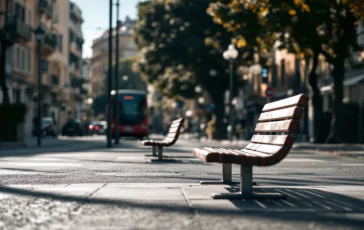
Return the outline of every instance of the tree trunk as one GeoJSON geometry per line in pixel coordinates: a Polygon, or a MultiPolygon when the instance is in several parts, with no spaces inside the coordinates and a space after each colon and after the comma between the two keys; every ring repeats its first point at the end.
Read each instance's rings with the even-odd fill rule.
{"type": "Polygon", "coordinates": [[[208,83],[210,84],[206,84],[206,88],[210,95],[212,100],[213,100],[215,106],[215,110],[214,114],[216,117],[216,126],[215,135],[214,135],[216,139],[226,139],[227,137],[227,128],[223,121],[224,117],[225,110],[224,97],[224,92],[223,87],[218,87],[221,86],[221,82],[219,85],[219,81],[212,81],[208,83]]]}
{"type": "Polygon", "coordinates": [[[308,79],[310,87],[311,98],[313,107],[313,121],[314,125],[313,132],[313,142],[316,143],[323,143],[327,137],[323,136],[322,127],[322,121],[323,115],[322,104],[323,104],[321,95],[317,83],[317,76],[316,71],[318,64],[318,60],[319,52],[314,52],[314,55],[312,61],[312,67],[309,74],[309,79],[308,79]]]}
{"type": "Polygon", "coordinates": [[[227,128],[223,121],[224,117],[225,110],[224,99],[224,94],[222,93],[215,96],[213,96],[213,98],[215,105],[216,124],[216,133],[215,137],[219,140],[228,138],[227,137],[227,128]]]}
{"type": "Polygon", "coordinates": [[[1,46],[0,66],[0,86],[2,91],[3,97],[3,104],[9,104],[10,102],[9,94],[8,89],[6,83],[6,62],[6,45],[3,43],[1,46]]]}
{"type": "Polygon", "coordinates": [[[344,60],[345,59],[341,58],[337,60],[338,61],[334,64],[334,68],[332,72],[332,75],[334,83],[333,106],[332,112],[331,127],[330,134],[326,141],[328,143],[340,143],[342,140],[342,129],[344,124],[343,121],[343,110],[342,112],[343,104],[343,81],[345,73],[344,60]]]}

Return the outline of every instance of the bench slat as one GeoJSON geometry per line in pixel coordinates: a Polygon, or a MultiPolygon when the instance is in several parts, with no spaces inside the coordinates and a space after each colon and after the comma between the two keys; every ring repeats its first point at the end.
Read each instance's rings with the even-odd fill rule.
{"type": "Polygon", "coordinates": [[[267,154],[274,154],[278,152],[282,147],[282,146],[273,145],[263,144],[258,144],[250,143],[244,148],[247,149],[252,150],[260,152],[267,154]]]}
{"type": "Polygon", "coordinates": [[[171,128],[180,127],[181,125],[181,123],[176,123],[174,124],[173,124],[169,127],[171,128]]]}
{"type": "Polygon", "coordinates": [[[168,133],[166,138],[162,140],[152,140],[138,141],[139,144],[143,146],[162,146],[167,147],[172,145],[176,142],[179,135],[180,130],[184,120],[183,118],[179,118],[181,119],[174,120],[171,125],[169,129],[169,133],[168,133]]]}
{"type": "Polygon", "coordinates": [[[262,122],[263,121],[272,121],[288,119],[300,119],[303,113],[303,109],[304,108],[295,106],[296,107],[292,107],[273,111],[261,113],[259,117],[258,121],[262,122]]]}
{"type": "Polygon", "coordinates": [[[220,157],[218,152],[213,152],[209,151],[204,148],[196,148],[194,149],[193,150],[193,154],[197,157],[205,162],[210,163],[219,163],[220,161],[220,157]]]}
{"type": "Polygon", "coordinates": [[[289,147],[292,147],[294,140],[295,139],[291,136],[287,135],[253,135],[251,142],[256,143],[264,144],[281,145],[285,145],[289,147]]]}
{"type": "Polygon", "coordinates": [[[169,133],[174,133],[178,131],[179,131],[180,127],[171,127],[168,132],[169,133]]]}
{"type": "Polygon", "coordinates": [[[297,132],[299,128],[299,122],[296,120],[285,120],[283,121],[278,121],[270,122],[258,123],[256,126],[255,131],[258,132],[297,132]]]}
{"type": "Polygon", "coordinates": [[[182,118],[180,118],[178,119],[173,121],[172,124],[181,123],[182,122],[182,118]]]}
{"type": "Polygon", "coordinates": [[[289,107],[296,106],[304,107],[306,106],[308,102],[308,98],[307,96],[303,94],[298,94],[300,95],[295,96],[285,99],[270,103],[269,103],[264,106],[262,111],[265,112],[276,110],[289,107]]]}

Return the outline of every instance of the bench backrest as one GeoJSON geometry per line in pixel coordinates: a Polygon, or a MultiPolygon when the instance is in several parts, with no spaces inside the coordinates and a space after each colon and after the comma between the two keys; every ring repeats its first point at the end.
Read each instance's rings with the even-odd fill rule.
{"type": "Polygon", "coordinates": [[[183,126],[184,118],[180,118],[173,121],[169,129],[167,136],[164,140],[164,141],[168,143],[168,145],[173,145],[177,140],[179,136],[182,126],[183,126]]]}
{"type": "Polygon", "coordinates": [[[304,108],[307,104],[309,99],[305,94],[300,94],[289,98],[266,104],[263,108],[262,112],[259,117],[255,130],[257,134],[252,137],[251,141],[252,143],[245,148],[267,154],[280,154],[282,155],[273,157],[278,161],[284,158],[291,148],[294,142],[294,135],[299,131],[299,121],[303,114],[304,108]]]}

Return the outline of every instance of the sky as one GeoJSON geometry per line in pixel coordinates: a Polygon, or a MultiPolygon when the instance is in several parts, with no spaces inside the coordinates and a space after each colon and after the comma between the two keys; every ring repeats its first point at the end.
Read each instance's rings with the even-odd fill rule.
{"type": "MultiPolygon", "coordinates": [[[[84,22],[82,26],[83,35],[85,42],[83,45],[83,58],[92,57],[92,49],[91,51],[92,40],[96,38],[101,35],[104,31],[108,29],[109,25],[109,0],[71,0],[81,9],[84,22]]],[[[133,19],[135,19],[137,15],[137,11],[136,6],[140,0],[120,0],[120,20],[124,20],[126,16],[128,16],[133,19]]],[[[116,8],[114,5],[113,23],[114,27],[116,23],[116,8]]],[[[113,0],[115,4],[116,1],[117,0],[113,0]]]]}

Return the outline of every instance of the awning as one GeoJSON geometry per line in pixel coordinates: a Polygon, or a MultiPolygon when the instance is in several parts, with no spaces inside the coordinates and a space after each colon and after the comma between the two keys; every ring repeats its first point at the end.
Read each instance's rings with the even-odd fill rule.
{"type": "Polygon", "coordinates": [[[344,86],[350,86],[358,83],[362,81],[364,81],[364,75],[358,75],[360,76],[356,76],[348,79],[344,79],[344,86]]]}

